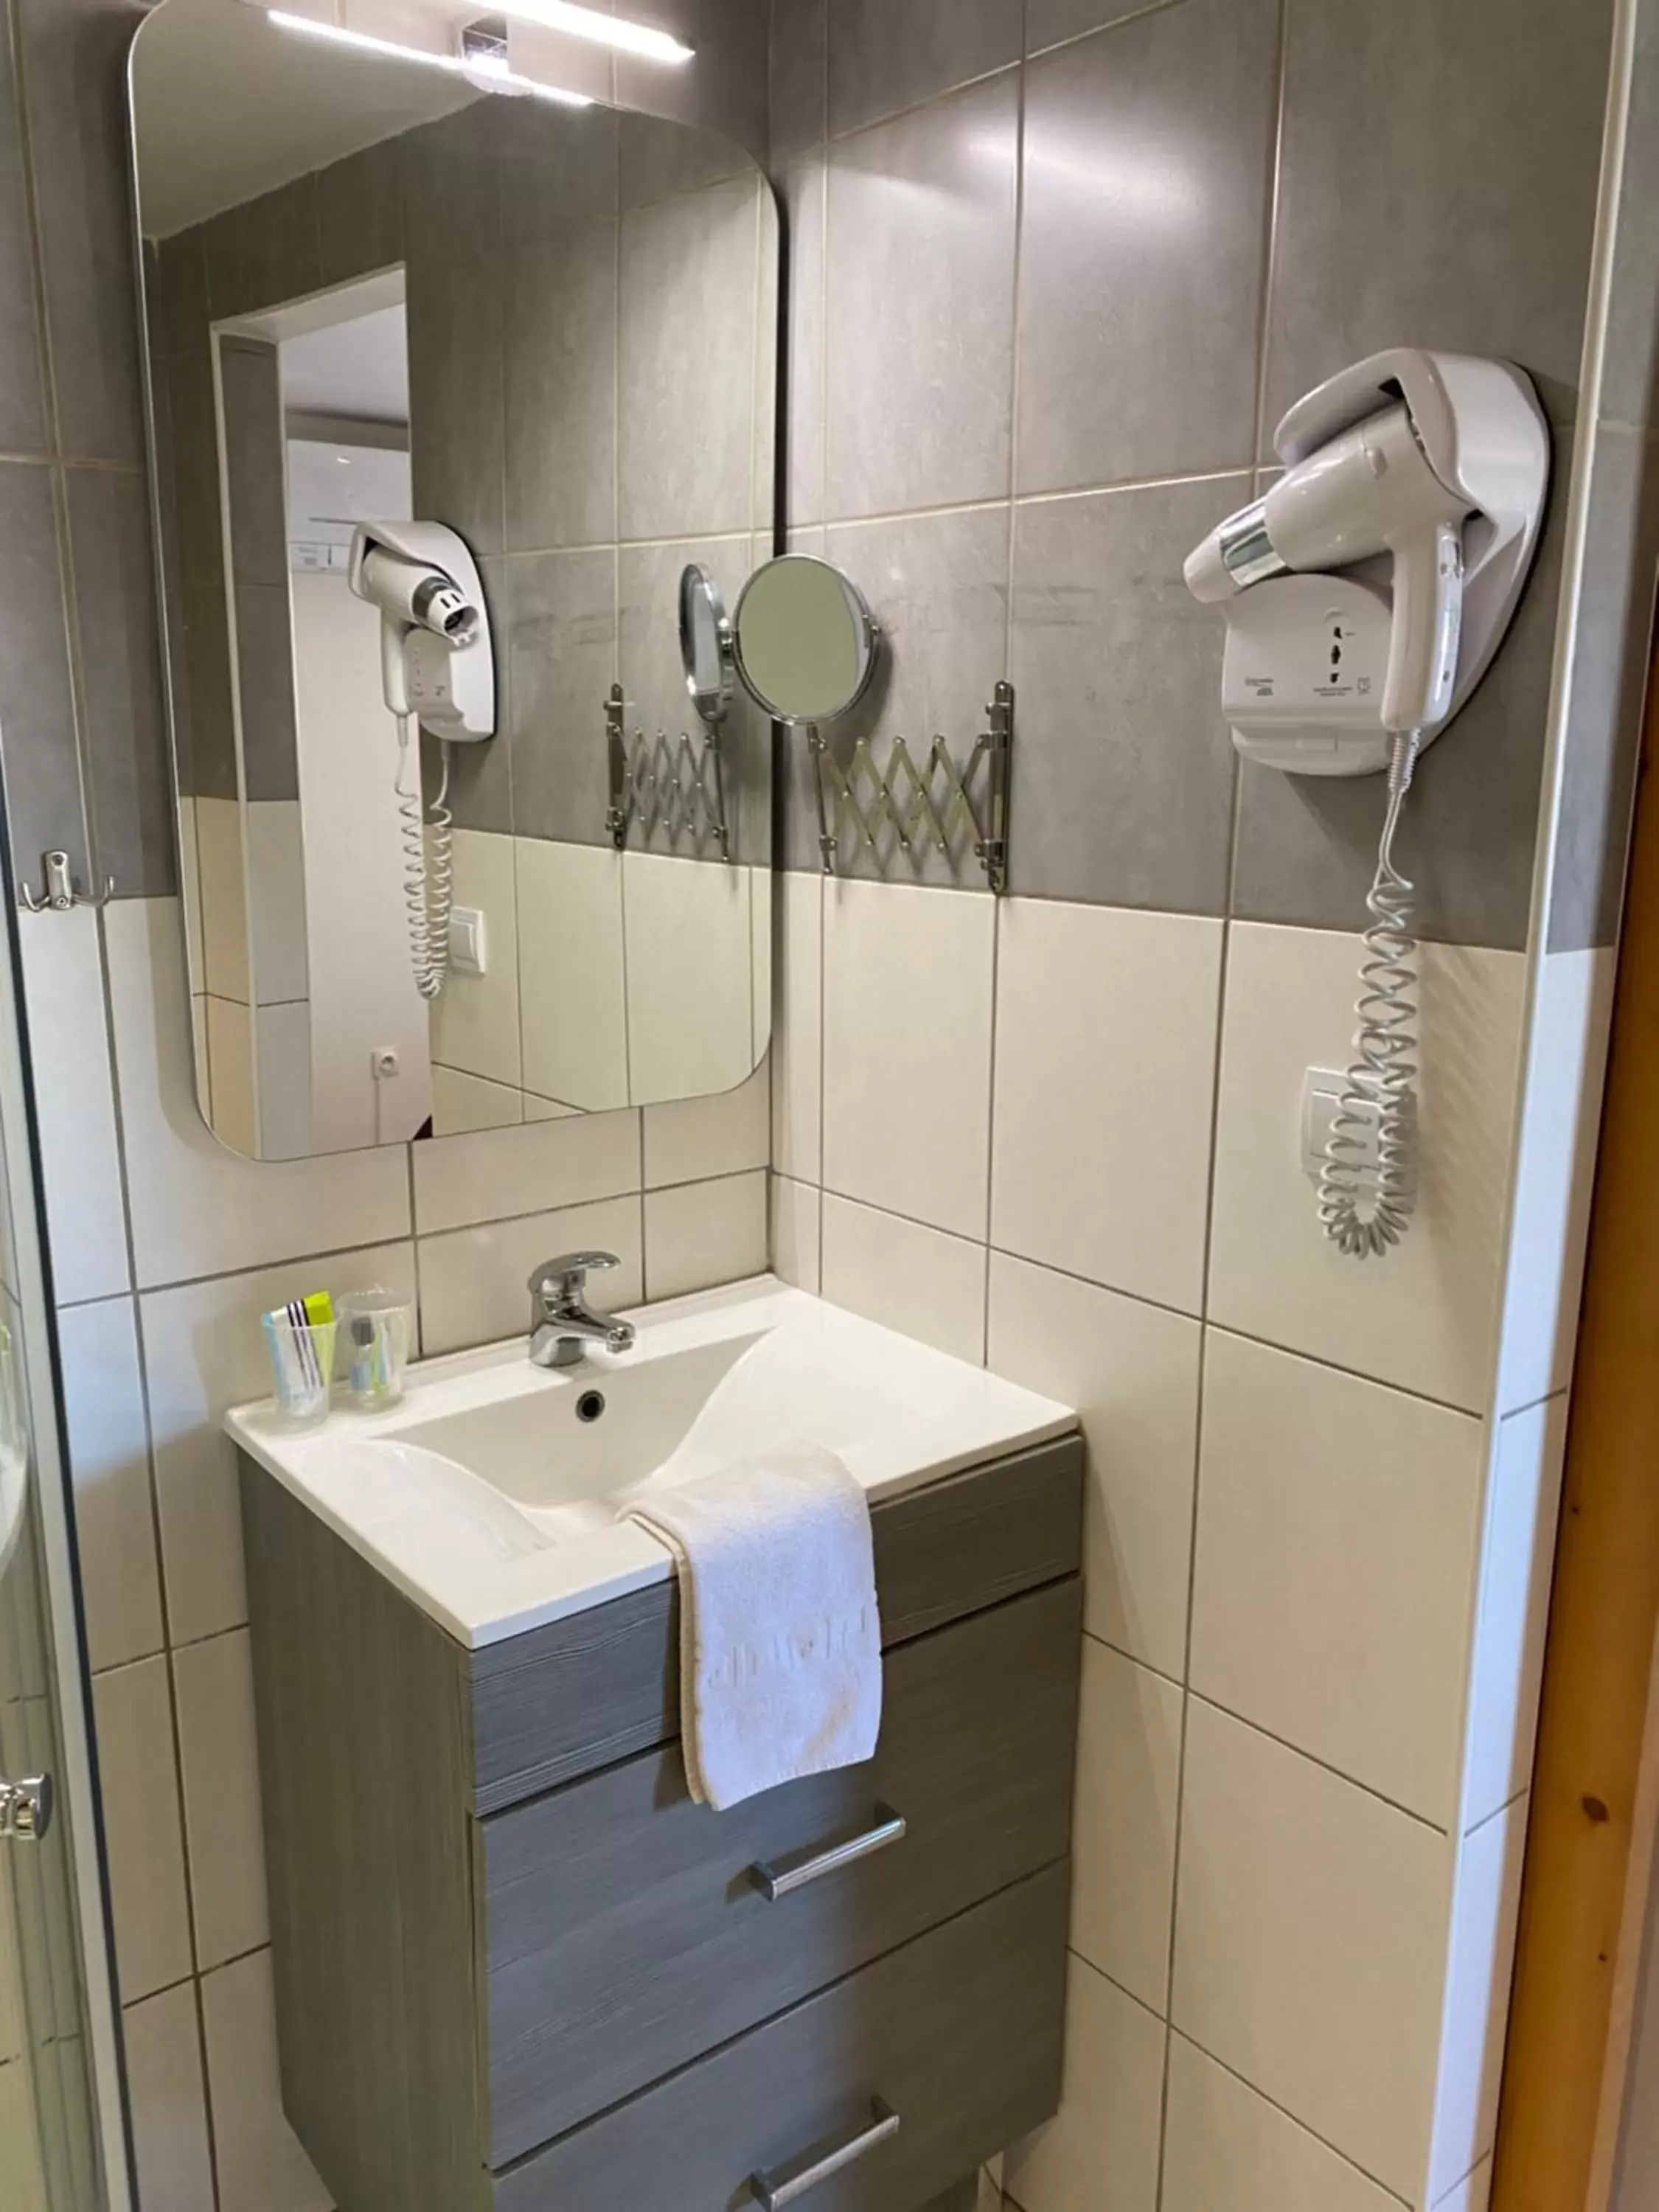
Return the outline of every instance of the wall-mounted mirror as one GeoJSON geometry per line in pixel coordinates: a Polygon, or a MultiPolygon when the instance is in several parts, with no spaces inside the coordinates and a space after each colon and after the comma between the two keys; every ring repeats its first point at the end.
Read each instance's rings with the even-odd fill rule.
{"type": "Polygon", "coordinates": [[[133,115],[198,1097],[211,1127],[238,1152],[276,1159],[730,1090],[759,1064],[769,1032],[770,725],[696,632],[708,690],[689,697],[681,661],[682,574],[695,566],[720,612],[773,550],[777,231],[770,188],[742,149],[690,127],[606,107],[494,90],[452,70],[286,28],[246,0],[161,0],[134,46],[133,115]],[[446,686],[472,684],[482,662],[414,571],[429,557],[464,603],[476,592],[489,657],[487,736],[445,715],[446,686]],[[412,527],[445,526],[369,590],[351,550],[361,526],[397,562],[412,527]]]}
{"type": "Polygon", "coordinates": [[[858,586],[838,568],[816,556],[791,554],[779,556],[760,566],[744,588],[733,626],[735,657],[745,688],[756,703],[781,723],[800,725],[836,720],[851,710],[869,687],[876,665],[880,634],[858,586]]]}

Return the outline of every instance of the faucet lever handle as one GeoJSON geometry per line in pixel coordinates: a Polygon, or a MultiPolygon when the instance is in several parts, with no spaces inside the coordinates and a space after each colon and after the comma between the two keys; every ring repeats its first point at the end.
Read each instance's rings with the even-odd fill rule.
{"type": "Polygon", "coordinates": [[[616,1268],[621,1264],[617,1255],[601,1250],[586,1250],[563,1255],[540,1264],[532,1273],[527,1286],[533,1296],[543,1297],[550,1292],[565,1297],[580,1297],[588,1273],[616,1268]]]}

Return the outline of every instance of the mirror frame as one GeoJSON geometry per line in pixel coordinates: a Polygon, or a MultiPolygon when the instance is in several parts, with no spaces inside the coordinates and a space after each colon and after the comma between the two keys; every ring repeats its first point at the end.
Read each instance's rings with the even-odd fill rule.
{"type": "Polygon", "coordinates": [[[859,586],[839,565],[815,555],[787,552],[772,556],[751,572],[739,597],[732,625],[733,652],[737,672],[750,697],[775,720],[788,727],[805,727],[842,720],[859,704],[872,683],[878,660],[881,631],[859,586]],[[860,680],[848,698],[832,712],[805,715],[787,713],[763,691],[750,672],[743,652],[743,612],[757,585],[782,565],[813,567],[825,571],[835,578],[857,620],[864,658],[860,680]]]}

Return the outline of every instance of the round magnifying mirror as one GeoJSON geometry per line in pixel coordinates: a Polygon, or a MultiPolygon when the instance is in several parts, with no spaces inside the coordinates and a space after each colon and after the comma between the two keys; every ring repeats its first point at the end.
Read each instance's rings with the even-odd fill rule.
{"type": "Polygon", "coordinates": [[[793,725],[834,720],[851,709],[866,689],[875,668],[879,631],[854,583],[833,565],[810,555],[785,555],[763,564],[750,579],[738,602],[735,623],[735,647],[739,675],[758,704],[776,720],[793,725]]]}
{"type": "Polygon", "coordinates": [[[732,629],[718,582],[700,564],[687,564],[680,579],[678,622],[680,647],[687,691],[699,716],[710,726],[720,723],[725,714],[732,690],[732,629]]]}

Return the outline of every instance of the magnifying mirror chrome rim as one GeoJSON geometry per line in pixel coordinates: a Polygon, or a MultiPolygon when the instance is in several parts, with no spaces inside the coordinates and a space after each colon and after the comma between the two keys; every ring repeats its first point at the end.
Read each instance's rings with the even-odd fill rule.
{"type": "Polygon", "coordinates": [[[774,720],[793,728],[838,720],[852,711],[867,691],[877,668],[880,629],[858,585],[837,564],[814,555],[786,552],[765,562],[750,575],[739,597],[732,625],[733,646],[738,675],[752,699],[774,720]],[[820,568],[835,578],[859,624],[861,666],[857,685],[843,702],[830,711],[809,714],[792,714],[769,696],[755,678],[742,650],[744,610],[757,586],[769,575],[783,567],[820,568]]]}
{"type": "Polygon", "coordinates": [[[700,564],[692,562],[682,570],[678,597],[678,635],[686,690],[699,717],[712,726],[725,719],[735,686],[733,623],[727,613],[719,582],[700,564]],[[717,688],[710,691],[700,682],[696,624],[700,613],[706,617],[712,630],[719,672],[717,688]]]}

